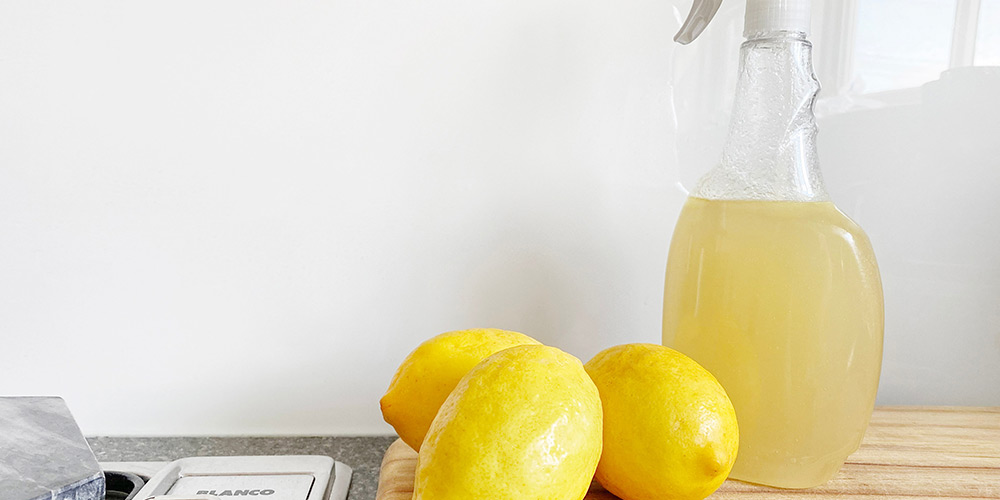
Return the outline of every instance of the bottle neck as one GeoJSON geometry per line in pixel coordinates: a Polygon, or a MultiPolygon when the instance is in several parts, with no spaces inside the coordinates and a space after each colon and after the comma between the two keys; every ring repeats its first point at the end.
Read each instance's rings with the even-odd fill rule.
{"type": "Polygon", "coordinates": [[[742,46],[737,90],[728,137],[720,164],[701,179],[692,195],[712,199],[768,200],[779,201],[828,201],[818,164],[816,150],[816,124],[812,109],[820,85],[813,73],[811,43],[799,32],[778,31],[748,34],[748,39],[742,46]]]}

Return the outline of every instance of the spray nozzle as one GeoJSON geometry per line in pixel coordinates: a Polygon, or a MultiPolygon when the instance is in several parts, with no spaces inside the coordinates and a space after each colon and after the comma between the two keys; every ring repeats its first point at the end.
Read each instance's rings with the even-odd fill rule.
{"type": "MultiPolygon", "coordinates": [[[[744,34],[748,38],[760,33],[778,31],[809,32],[811,0],[747,0],[744,34]]],[[[723,0],[694,0],[687,18],[674,38],[677,43],[688,44],[700,35],[715,15],[723,0]]]]}

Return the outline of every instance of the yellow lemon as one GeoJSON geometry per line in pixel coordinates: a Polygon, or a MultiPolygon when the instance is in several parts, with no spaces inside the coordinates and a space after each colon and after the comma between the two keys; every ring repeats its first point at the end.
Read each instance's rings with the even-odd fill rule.
{"type": "Polygon", "coordinates": [[[402,440],[415,450],[419,450],[426,433],[439,408],[463,376],[483,359],[497,352],[510,347],[527,344],[538,345],[537,341],[521,333],[496,329],[472,329],[444,333],[427,340],[408,355],[396,372],[387,391],[380,401],[381,410],[385,421],[392,425],[402,440]]]}
{"type": "Polygon", "coordinates": [[[551,346],[519,346],[502,351],[487,358],[466,375],[447,399],[431,426],[419,454],[416,472],[414,500],[582,500],[586,494],[601,454],[602,442],[602,411],[599,393],[578,359],[551,346]]]}
{"type": "Polygon", "coordinates": [[[738,429],[735,411],[724,389],[710,373],[690,358],[672,349],[652,344],[627,344],[603,350],[586,364],[586,370],[599,389],[604,409],[604,450],[596,475],[597,480],[610,492],[625,500],[701,500],[716,490],[728,476],[735,460],[738,448],[738,429]]]}

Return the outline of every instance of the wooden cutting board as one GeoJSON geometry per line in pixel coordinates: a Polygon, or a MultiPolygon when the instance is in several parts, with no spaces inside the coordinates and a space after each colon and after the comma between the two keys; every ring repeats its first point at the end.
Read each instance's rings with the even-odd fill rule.
{"type": "MultiPolygon", "coordinates": [[[[872,500],[888,498],[979,499],[1000,499],[1000,408],[914,407],[883,407],[876,409],[860,449],[850,457],[836,477],[822,486],[806,490],[780,490],[729,480],[710,498],[714,500],[736,499],[741,500],[803,500],[848,497],[854,500],[872,500]]],[[[412,499],[416,453],[401,441],[396,441],[387,451],[383,460],[376,500],[408,500],[412,499]]],[[[594,487],[587,500],[613,500],[617,498],[594,487]]]]}

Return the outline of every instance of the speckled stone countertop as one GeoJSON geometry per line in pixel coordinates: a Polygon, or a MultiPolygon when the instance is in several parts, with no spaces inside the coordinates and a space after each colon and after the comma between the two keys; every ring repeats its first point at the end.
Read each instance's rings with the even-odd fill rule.
{"type": "Polygon", "coordinates": [[[353,474],[348,496],[349,500],[375,500],[379,469],[384,452],[396,438],[390,437],[157,437],[153,438],[135,437],[91,437],[87,439],[99,462],[170,461],[185,457],[202,456],[269,455],[320,455],[329,456],[353,468],[353,474]]]}

